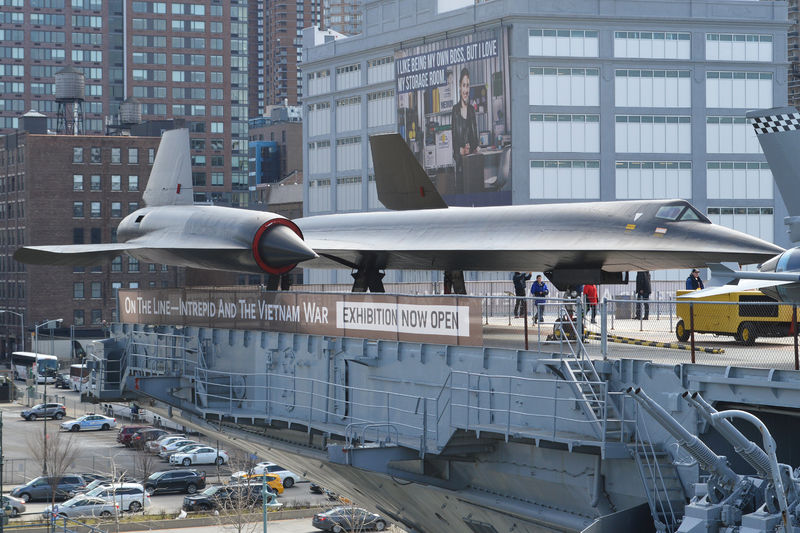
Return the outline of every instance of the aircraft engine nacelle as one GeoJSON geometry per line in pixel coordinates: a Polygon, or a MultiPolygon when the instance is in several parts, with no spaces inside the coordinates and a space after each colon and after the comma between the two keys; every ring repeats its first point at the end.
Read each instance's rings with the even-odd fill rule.
{"type": "Polygon", "coordinates": [[[300,262],[318,257],[304,241],[302,232],[293,221],[273,213],[215,206],[167,207],[144,208],[128,216],[119,226],[118,237],[121,242],[144,244],[140,247],[125,252],[143,261],[195,268],[281,275],[290,271],[300,262]],[[152,242],[159,246],[147,246],[152,242]]]}
{"type": "MultiPolygon", "coordinates": [[[[760,266],[759,271],[780,273],[789,272],[800,274],[800,247],[794,247],[774,257],[760,266]]],[[[800,284],[796,283],[786,284],[760,288],[761,292],[779,301],[786,302],[796,302],[800,301],[800,284]]]]}

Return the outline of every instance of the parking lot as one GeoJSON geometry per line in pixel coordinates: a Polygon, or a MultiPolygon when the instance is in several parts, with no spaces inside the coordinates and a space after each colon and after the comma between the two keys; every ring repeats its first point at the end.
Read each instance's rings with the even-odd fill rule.
{"type": "MultiPolygon", "coordinates": [[[[42,466],[30,450],[41,445],[46,423],[48,433],[56,432],[61,422],[74,419],[73,415],[80,415],[83,407],[74,404],[80,400],[77,393],[58,390],[59,402],[64,395],[67,408],[67,416],[63,421],[47,420],[26,421],[19,415],[26,406],[19,404],[8,404],[0,407],[3,413],[3,451],[5,462],[3,477],[3,493],[8,494],[15,486],[20,485],[42,474],[42,466]]],[[[61,437],[71,441],[77,450],[77,457],[72,467],[67,470],[71,473],[93,473],[118,476],[124,474],[140,481],[144,471],[154,472],[175,469],[157,456],[128,448],[118,443],[116,439],[119,427],[131,423],[118,418],[117,428],[106,431],[61,432],[61,437]]],[[[330,503],[325,496],[314,494],[309,491],[309,483],[302,482],[286,490],[278,499],[285,507],[326,505],[330,503]]],[[[151,506],[146,509],[147,514],[163,514],[171,518],[179,514],[185,494],[152,495],[151,506]]],[[[205,472],[207,485],[227,482],[232,471],[237,465],[236,459],[232,459],[232,465],[198,465],[191,467],[205,472]]],[[[38,519],[48,503],[30,502],[26,506],[26,515],[21,518],[38,519]]],[[[189,438],[216,447],[214,439],[192,434],[189,438]]],[[[247,457],[246,450],[225,450],[234,457],[247,457]]],[[[258,461],[268,461],[269,457],[259,457],[258,461]]],[[[48,394],[57,392],[48,387],[48,394]]]]}

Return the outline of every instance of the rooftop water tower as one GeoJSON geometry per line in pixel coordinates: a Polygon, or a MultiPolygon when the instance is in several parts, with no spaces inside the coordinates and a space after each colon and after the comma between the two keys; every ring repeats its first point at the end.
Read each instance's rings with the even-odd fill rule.
{"type": "Polygon", "coordinates": [[[84,118],[83,105],[85,86],[85,78],[82,72],[72,67],[68,66],[55,73],[57,112],[57,134],[80,135],[84,133],[84,118]]]}
{"type": "Polygon", "coordinates": [[[142,107],[140,102],[134,97],[129,97],[120,105],[119,112],[120,125],[129,127],[133,125],[140,124],[142,121],[142,107]]]}

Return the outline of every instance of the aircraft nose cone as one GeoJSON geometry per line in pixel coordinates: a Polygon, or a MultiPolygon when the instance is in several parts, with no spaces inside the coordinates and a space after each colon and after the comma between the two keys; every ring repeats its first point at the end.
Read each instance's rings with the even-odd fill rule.
{"type": "Polygon", "coordinates": [[[263,261],[271,268],[280,269],[289,266],[293,266],[300,262],[315,258],[319,256],[289,227],[282,225],[275,225],[263,234],[258,243],[258,251],[263,261]]]}

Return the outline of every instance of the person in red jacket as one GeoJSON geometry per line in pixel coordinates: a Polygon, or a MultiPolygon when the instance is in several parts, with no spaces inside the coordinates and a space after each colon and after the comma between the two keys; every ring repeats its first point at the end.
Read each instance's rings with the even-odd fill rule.
{"type": "Polygon", "coordinates": [[[596,323],[596,317],[598,298],[598,293],[596,285],[585,285],[583,288],[583,293],[586,297],[588,309],[591,313],[591,323],[596,323]]]}

